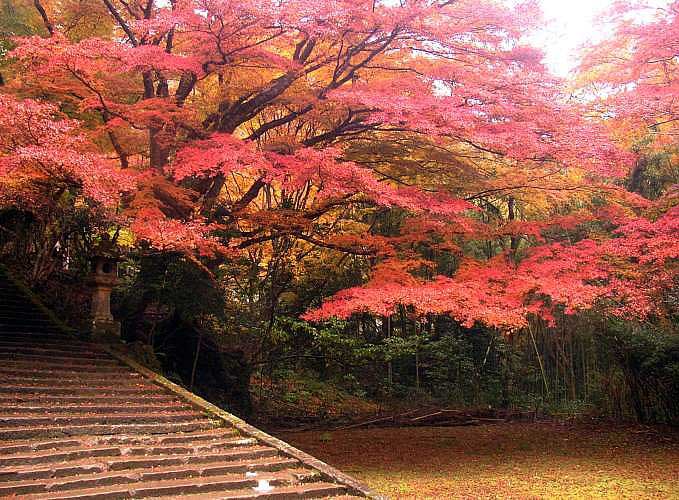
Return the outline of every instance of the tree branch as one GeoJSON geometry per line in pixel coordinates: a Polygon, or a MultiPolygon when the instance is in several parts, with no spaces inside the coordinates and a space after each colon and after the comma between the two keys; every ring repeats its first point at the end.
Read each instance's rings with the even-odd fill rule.
{"type": "Polygon", "coordinates": [[[46,28],[51,36],[54,35],[54,27],[49,18],[44,8],[39,0],[34,0],[34,5],[36,9],[40,15],[46,28]]]}

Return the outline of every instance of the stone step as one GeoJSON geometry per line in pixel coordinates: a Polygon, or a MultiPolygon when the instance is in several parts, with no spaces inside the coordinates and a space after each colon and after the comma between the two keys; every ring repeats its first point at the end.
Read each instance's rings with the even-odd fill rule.
{"type": "Polygon", "coordinates": [[[22,299],[12,299],[0,298],[0,315],[4,318],[13,318],[19,316],[34,319],[32,318],[48,319],[46,314],[36,308],[30,307],[26,307],[22,301],[22,299]]]}
{"type": "MultiPolygon", "coordinates": [[[[165,493],[180,495],[190,491],[215,491],[226,486],[230,489],[239,489],[256,486],[259,478],[250,477],[243,474],[229,474],[205,477],[203,481],[198,482],[193,478],[182,478],[170,477],[162,479],[151,480],[144,478],[144,474],[116,472],[118,473],[102,473],[83,476],[33,481],[15,482],[0,485],[0,495],[19,494],[32,494],[66,492],[71,490],[117,486],[131,487],[137,496],[141,491],[160,488],[165,493]]],[[[302,469],[295,469],[276,472],[261,472],[261,479],[267,479],[272,486],[285,486],[313,476],[312,472],[302,469]]]]}
{"type": "Polygon", "coordinates": [[[48,333],[34,332],[32,333],[24,331],[20,329],[12,328],[5,329],[5,326],[13,327],[14,325],[8,324],[4,322],[0,324],[0,336],[8,335],[27,336],[35,336],[39,337],[41,336],[45,337],[48,335],[54,335],[53,330],[59,331],[57,334],[62,336],[66,338],[72,337],[72,334],[68,334],[59,329],[59,327],[53,323],[49,326],[45,325],[43,329],[51,331],[48,333]]]}
{"type": "Polygon", "coordinates": [[[24,307],[35,307],[33,303],[25,296],[19,291],[15,289],[7,288],[3,288],[0,292],[0,304],[12,304],[16,303],[21,305],[24,307]]]}
{"type": "Polygon", "coordinates": [[[49,321],[50,318],[41,311],[36,310],[38,309],[23,308],[20,306],[12,304],[4,304],[0,306],[0,323],[5,324],[13,324],[17,318],[23,318],[29,321],[35,321],[42,322],[49,321]]]}
{"type": "Polygon", "coordinates": [[[22,306],[19,301],[15,302],[9,302],[0,300],[0,318],[2,318],[2,323],[5,323],[5,320],[13,320],[16,318],[25,318],[31,320],[49,320],[50,318],[44,313],[38,309],[22,306]]]}
{"type": "Polygon", "coordinates": [[[86,342],[79,340],[77,336],[68,335],[62,332],[55,332],[42,334],[17,331],[11,332],[7,332],[0,329],[0,338],[4,342],[18,342],[29,343],[36,346],[43,345],[59,344],[62,345],[71,345],[75,347],[79,346],[86,342]]]}
{"type": "Polygon", "coordinates": [[[25,317],[32,319],[48,319],[48,316],[44,312],[32,307],[27,307],[23,304],[22,299],[9,299],[9,300],[0,298],[0,317],[6,318],[25,317]]]}
{"type": "Polygon", "coordinates": [[[4,363],[7,361],[43,361],[48,360],[52,363],[61,363],[64,365],[87,365],[96,364],[96,366],[108,365],[111,366],[117,366],[121,364],[118,361],[110,357],[101,359],[97,358],[90,358],[72,355],[50,355],[23,353],[0,353],[0,364],[4,363]]]}
{"type": "Polygon", "coordinates": [[[37,342],[33,339],[17,338],[8,338],[0,334],[0,349],[6,350],[26,348],[54,349],[57,350],[62,349],[74,354],[77,353],[104,353],[98,345],[80,341],[76,341],[71,339],[67,340],[56,340],[37,342]]]}
{"type": "Polygon", "coordinates": [[[131,373],[130,369],[122,364],[118,365],[100,365],[92,364],[82,365],[84,364],[77,365],[55,362],[48,362],[44,361],[40,362],[10,360],[12,361],[4,360],[0,365],[0,369],[5,371],[10,370],[41,372],[52,372],[56,373],[73,372],[84,374],[88,373],[99,374],[109,374],[116,377],[118,373],[122,376],[131,373]]]}
{"type": "Polygon", "coordinates": [[[28,297],[24,295],[21,291],[15,288],[9,287],[5,287],[0,290],[0,302],[5,303],[8,301],[15,301],[20,300],[24,304],[28,306],[34,306],[33,302],[30,301],[28,297]]]}
{"type": "MultiPolygon", "coordinates": [[[[68,345],[61,347],[52,346],[48,347],[36,345],[31,346],[5,345],[0,342],[0,358],[5,358],[26,355],[37,355],[50,358],[56,357],[60,358],[68,358],[73,359],[74,351],[70,349],[68,345]]],[[[93,360],[103,359],[108,360],[112,359],[110,355],[102,351],[89,351],[81,350],[76,353],[84,359],[93,360]]]]}
{"type": "Polygon", "coordinates": [[[192,409],[190,405],[177,402],[175,403],[168,403],[161,405],[145,404],[115,405],[60,405],[56,407],[51,405],[47,405],[41,406],[29,403],[22,405],[4,405],[0,408],[0,412],[4,415],[23,415],[38,414],[46,416],[51,415],[63,415],[100,414],[152,414],[157,412],[188,411],[192,409]]]}
{"type": "Polygon", "coordinates": [[[178,397],[174,395],[160,392],[156,394],[127,394],[119,395],[103,394],[99,393],[90,395],[73,395],[63,394],[55,395],[51,394],[19,393],[0,393],[0,405],[9,404],[20,404],[24,403],[33,404],[38,403],[43,404],[50,403],[55,405],[66,404],[97,404],[101,403],[114,404],[122,404],[146,402],[151,402],[159,404],[162,402],[174,402],[178,401],[178,397]]]}
{"type": "MultiPolygon", "coordinates": [[[[211,454],[229,450],[257,447],[257,441],[253,438],[231,437],[223,439],[205,442],[178,444],[163,444],[157,443],[145,446],[133,446],[122,448],[114,443],[94,443],[89,446],[83,446],[84,443],[77,442],[77,445],[59,449],[30,450],[18,453],[8,454],[0,457],[0,465],[4,468],[11,466],[18,467],[33,465],[44,465],[56,463],[64,464],[69,462],[106,457],[124,456],[131,458],[139,458],[179,456],[189,456],[199,454],[211,454]]],[[[2,469],[0,473],[0,479],[6,470],[2,469]]]]}
{"type": "Polygon", "coordinates": [[[327,498],[331,498],[334,500],[355,500],[361,498],[365,499],[364,498],[366,497],[344,494],[342,494],[338,496],[337,495],[333,495],[329,497],[325,497],[327,498]]]}
{"type": "MultiPolygon", "coordinates": [[[[347,487],[339,484],[326,482],[312,482],[310,483],[274,488],[267,492],[260,492],[253,489],[239,490],[227,492],[192,494],[185,494],[181,495],[182,500],[234,500],[247,499],[270,500],[298,500],[302,499],[339,498],[347,498],[347,487]]],[[[171,500],[177,498],[172,496],[155,497],[159,500],[171,500]]]]}
{"type": "Polygon", "coordinates": [[[285,457],[266,457],[243,460],[238,460],[231,462],[199,465],[191,463],[183,467],[174,466],[166,467],[156,467],[148,472],[141,472],[147,480],[160,480],[173,478],[204,477],[251,472],[275,472],[286,469],[297,468],[301,465],[297,460],[285,457]]]}
{"type": "Polygon", "coordinates": [[[55,462],[60,462],[64,463],[81,459],[92,459],[98,457],[109,457],[120,456],[122,452],[120,448],[116,446],[91,446],[93,447],[68,449],[57,451],[53,450],[35,451],[7,455],[0,457],[0,474],[0,478],[4,478],[5,468],[12,466],[17,467],[33,465],[42,465],[55,462]]]}
{"type": "Polygon", "coordinates": [[[152,446],[186,444],[210,442],[236,437],[241,437],[237,430],[232,427],[216,427],[208,429],[191,432],[185,432],[161,435],[127,435],[105,436],[97,437],[98,442],[122,444],[130,446],[137,445],[152,446]]]}
{"type": "Polygon", "coordinates": [[[0,443],[0,457],[6,456],[12,454],[17,454],[45,450],[53,450],[82,445],[82,440],[72,439],[51,440],[43,441],[36,440],[24,441],[17,441],[10,443],[0,443]]]}
{"type": "Polygon", "coordinates": [[[4,375],[4,382],[9,387],[16,387],[20,386],[24,387],[45,388],[61,389],[82,388],[96,389],[96,390],[104,393],[121,389],[147,389],[153,391],[157,391],[158,387],[152,384],[148,379],[141,377],[137,377],[123,378],[118,380],[112,377],[105,379],[100,378],[99,380],[91,378],[83,379],[82,377],[74,378],[47,379],[33,376],[11,375],[4,375]]]}
{"type": "Polygon", "coordinates": [[[17,334],[19,335],[34,336],[38,337],[50,335],[51,336],[56,336],[63,335],[63,332],[58,328],[54,326],[46,327],[32,327],[24,325],[11,325],[0,323],[0,335],[4,335],[6,334],[13,335],[17,334]]]}
{"type": "Polygon", "coordinates": [[[47,328],[54,325],[49,317],[35,310],[23,310],[12,307],[9,308],[0,306],[0,324],[5,325],[12,325],[16,326],[16,322],[19,318],[27,321],[27,323],[35,323],[36,326],[39,325],[47,328]]]}
{"type": "Polygon", "coordinates": [[[38,311],[32,310],[21,310],[13,308],[4,308],[0,307],[0,324],[5,325],[11,325],[16,326],[16,320],[24,320],[29,324],[36,326],[42,326],[47,327],[54,326],[51,319],[38,311]]]}
{"type": "Polygon", "coordinates": [[[45,450],[60,451],[66,448],[83,447],[119,446],[132,447],[146,447],[183,444],[193,444],[198,445],[230,439],[239,438],[240,436],[236,429],[229,427],[218,427],[202,431],[171,433],[159,435],[139,434],[131,434],[88,436],[80,436],[75,438],[38,440],[34,439],[14,441],[10,443],[0,443],[0,457],[11,454],[22,453],[45,450]]]}
{"type": "Polygon", "coordinates": [[[62,377],[50,380],[49,378],[38,376],[43,372],[38,372],[38,374],[12,374],[2,373],[4,383],[14,385],[22,385],[34,387],[46,387],[63,388],[77,386],[77,385],[90,387],[96,389],[110,387],[151,387],[158,390],[158,386],[153,385],[153,383],[143,376],[136,376],[128,375],[118,378],[94,373],[89,376],[84,378],[77,374],[62,377]]]}
{"type": "Polygon", "coordinates": [[[0,326],[0,338],[5,338],[26,339],[34,342],[45,340],[58,340],[83,341],[83,339],[73,335],[74,334],[67,334],[60,330],[55,332],[51,331],[47,333],[20,331],[22,330],[14,331],[6,331],[0,326]]]}
{"type": "Polygon", "coordinates": [[[189,422],[200,418],[204,416],[195,410],[172,412],[161,412],[140,414],[138,413],[79,415],[68,414],[46,415],[42,414],[12,415],[5,412],[4,408],[0,408],[0,429],[24,426],[25,427],[32,427],[46,425],[64,426],[71,425],[77,426],[88,425],[109,425],[132,424],[189,422]]]}
{"type": "Polygon", "coordinates": [[[179,455],[152,456],[138,457],[122,457],[121,459],[113,461],[112,460],[106,461],[110,470],[125,470],[151,468],[163,466],[182,466],[186,465],[223,463],[236,460],[242,460],[260,458],[269,458],[278,456],[278,450],[272,447],[255,445],[224,451],[218,453],[194,455],[195,454],[179,455]]]}
{"type": "MultiPolygon", "coordinates": [[[[204,493],[215,493],[227,490],[257,493],[254,489],[258,483],[258,479],[246,477],[242,475],[208,476],[199,480],[194,478],[151,481],[141,483],[132,478],[132,480],[121,484],[108,485],[104,483],[94,487],[60,492],[52,491],[34,494],[23,498],[48,498],[55,499],[78,498],[106,499],[125,498],[146,498],[166,496],[176,497],[182,497],[187,494],[204,493]]],[[[304,479],[304,470],[289,472],[285,471],[269,473],[262,473],[262,479],[269,480],[273,490],[290,488],[298,482],[297,475],[304,479]]],[[[341,491],[346,489],[334,485],[333,491],[341,491]]],[[[303,485],[303,489],[310,489],[314,483],[303,485]]],[[[315,487],[316,492],[323,488],[315,487]]],[[[54,483],[57,488],[61,483],[54,483]]],[[[108,476],[116,478],[121,476],[108,476]]]]}
{"type": "Polygon", "coordinates": [[[51,322],[43,324],[31,321],[27,321],[20,318],[14,320],[0,321],[0,336],[10,335],[23,335],[29,337],[52,335],[63,335],[58,326],[51,322]]]}
{"type": "Polygon", "coordinates": [[[233,449],[257,446],[258,444],[257,439],[250,437],[235,437],[227,439],[206,442],[177,444],[169,444],[139,447],[131,447],[126,449],[128,455],[144,455],[142,456],[157,455],[198,454],[208,454],[233,449]]]}
{"type": "Polygon", "coordinates": [[[23,312],[34,312],[37,314],[44,313],[31,303],[26,298],[12,294],[4,294],[0,299],[0,311],[9,313],[13,313],[14,311],[23,312]]]}
{"type": "Polygon", "coordinates": [[[84,384],[61,387],[56,387],[50,386],[48,382],[46,385],[4,385],[0,386],[0,394],[29,394],[39,396],[43,395],[60,396],[81,396],[94,395],[101,398],[109,396],[140,395],[153,395],[159,391],[158,387],[148,384],[137,386],[114,386],[97,388],[84,384]]]}
{"type": "MultiPolygon", "coordinates": [[[[30,300],[30,298],[21,290],[11,285],[9,286],[3,286],[0,289],[0,303],[5,303],[5,301],[12,300],[21,299],[23,304],[28,307],[36,307],[36,304],[30,300]]],[[[0,276],[0,282],[2,282],[2,278],[0,276]]]]}
{"type": "Polygon", "coordinates": [[[83,383],[96,383],[100,381],[123,380],[127,379],[131,382],[138,380],[146,380],[144,376],[136,372],[129,370],[125,370],[123,366],[118,370],[95,371],[63,370],[52,369],[48,370],[37,370],[34,368],[16,368],[0,366],[0,377],[4,380],[24,379],[29,380],[79,380],[83,383]]]}
{"type": "Polygon", "coordinates": [[[46,370],[64,370],[94,372],[99,372],[103,373],[111,371],[118,371],[125,368],[123,365],[107,364],[103,365],[87,360],[83,360],[83,362],[78,364],[53,361],[48,358],[43,358],[42,360],[8,359],[0,359],[0,365],[4,368],[32,368],[37,371],[46,370]],[[111,370],[113,368],[118,370],[111,370]]]}
{"type": "Polygon", "coordinates": [[[25,308],[18,305],[10,304],[0,305],[0,323],[7,324],[12,324],[18,318],[23,318],[29,321],[45,322],[50,320],[49,316],[37,309],[25,308]]]}
{"type": "Polygon", "coordinates": [[[30,320],[41,321],[49,321],[49,317],[41,311],[34,308],[27,307],[23,307],[19,305],[9,304],[0,300],[0,321],[6,319],[13,319],[19,317],[26,318],[30,320]]]}
{"type": "Polygon", "coordinates": [[[215,425],[206,419],[200,419],[190,422],[159,424],[136,424],[102,425],[95,424],[78,426],[74,425],[69,425],[61,427],[50,425],[27,427],[12,427],[0,429],[0,440],[13,440],[33,438],[54,438],[68,436],[91,435],[99,435],[123,433],[142,434],[158,434],[202,430],[206,430],[215,425]]]}
{"type": "Polygon", "coordinates": [[[149,469],[154,471],[174,469],[201,468],[221,466],[223,470],[240,471],[247,466],[288,457],[280,457],[277,450],[268,446],[251,446],[234,447],[188,454],[123,455],[121,448],[116,446],[92,448],[88,451],[79,450],[70,452],[55,453],[53,457],[43,454],[34,457],[17,455],[5,458],[3,467],[0,471],[0,481],[19,480],[52,477],[66,477],[77,471],[81,473],[120,472],[137,472],[149,469]]]}
{"type": "Polygon", "coordinates": [[[19,326],[28,327],[37,329],[46,328],[50,328],[54,326],[50,319],[38,317],[34,314],[29,313],[15,314],[4,314],[0,309],[0,324],[14,327],[19,326]]]}
{"type": "MultiPolygon", "coordinates": [[[[131,470],[127,472],[144,474],[149,480],[159,480],[171,478],[182,478],[219,475],[237,473],[244,473],[250,471],[267,471],[272,472],[299,466],[299,462],[295,459],[284,457],[265,457],[219,463],[197,464],[193,462],[180,466],[155,467],[151,470],[142,469],[139,471],[131,470]]],[[[89,463],[78,463],[60,462],[30,466],[12,466],[3,468],[0,472],[0,484],[6,481],[23,481],[40,479],[61,478],[77,475],[107,473],[107,464],[91,459],[89,463]]]]}
{"type": "Polygon", "coordinates": [[[0,297],[0,304],[5,305],[12,305],[17,304],[18,307],[25,309],[36,309],[37,311],[37,306],[30,301],[30,299],[17,290],[4,289],[0,297]]]}

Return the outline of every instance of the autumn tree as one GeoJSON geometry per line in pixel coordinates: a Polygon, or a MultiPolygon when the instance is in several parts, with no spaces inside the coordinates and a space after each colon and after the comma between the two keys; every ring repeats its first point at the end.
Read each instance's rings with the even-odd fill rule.
{"type": "MultiPolygon", "coordinates": [[[[634,218],[648,203],[628,193],[614,181],[625,176],[634,157],[609,139],[609,128],[588,113],[540,63],[541,53],[522,42],[541,17],[532,2],[509,9],[491,1],[289,2],[177,0],[172,2],[95,0],[73,4],[34,1],[44,27],[43,36],[17,37],[6,92],[30,99],[25,106],[43,106],[34,100],[52,102],[73,124],[67,135],[88,144],[99,158],[93,172],[86,164],[74,163],[71,188],[87,192],[93,173],[106,180],[121,176],[107,230],[134,238],[136,249],[183,253],[212,272],[248,258],[265,280],[273,264],[321,257],[341,264],[346,254],[362,260],[371,268],[365,285],[342,292],[307,317],[316,319],[367,310],[386,316],[402,303],[421,313],[446,313],[468,324],[477,321],[509,329],[523,326],[529,313],[549,317],[555,305],[573,311],[611,300],[616,311],[653,312],[654,296],[669,275],[649,289],[636,289],[643,273],[634,261],[650,243],[664,248],[674,229],[674,211],[654,220],[634,218]],[[403,211],[398,224],[390,231],[379,230],[381,216],[392,210],[403,211]],[[437,269],[431,255],[450,255],[450,269],[437,269]]],[[[43,186],[30,177],[13,198],[30,200],[30,192],[43,186]]],[[[14,163],[0,171],[8,183],[17,168],[32,172],[36,164],[14,163]]],[[[667,254],[643,262],[648,269],[665,268],[667,254]]],[[[18,154],[9,147],[2,156],[12,163],[18,154]]],[[[92,208],[110,203],[92,194],[92,208]]],[[[42,124],[57,127],[61,120],[45,117],[42,124]]],[[[274,309],[280,288],[270,298],[274,309]]]]}
{"type": "MultiPolygon", "coordinates": [[[[679,2],[674,1],[661,8],[652,9],[642,4],[617,3],[605,20],[612,27],[611,37],[584,51],[579,77],[580,90],[591,98],[597,113],[605,117],[612,134],[623,147],[635,152],[635,161],[626,180],[626,188],[645,197],[637,215],[618,214],[616,239],[609,243],[615,247],[607,252],[628,262],[626,277],[633,280],[627,284],[641,296],[653,290],[656,300],[655,305],[676,315],[677,265],[679,242],[676,237],[679,226],[679,193],[675,187],[679,177],[676,134],[679,117],[676,100],[679,90],[679,78],[676,49],[679,38],[679,2]]],[[[658,308],[642,300],[640,308],[649,307],[659,312],[658,308]]]]}

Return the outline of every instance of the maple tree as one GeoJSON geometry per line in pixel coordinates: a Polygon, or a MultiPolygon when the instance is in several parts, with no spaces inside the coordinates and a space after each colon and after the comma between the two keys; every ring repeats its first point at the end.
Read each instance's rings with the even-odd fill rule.
{"type": "Polygon", "coordinates": [[[676,147],[673,136],[676,132],[677,121],[679,116],[676,100],[678,89],[678,70],[676,56],[676,44],[679,37],[679,2],[673,1],[663,8],[651,8],[643,4],[618,3],[605,20],[614,30],[611,36],[602,42],[585,50],[580,69],[582,82],[592,86],[598,94],[605,94],[605,108],[615,117],[619,134],[628,134],[628,141],[638,141],[643,137],[650,138],[656,148],[676,147]]]}
{"type": "Polygon", "coordinates": [[[679,254],[679,241],[676,236],[679,221],[676,161],[677,146],[676,137],[678,115],[676,105],[678,86],[676,46],[679,41],[679,2],[673,1],[661,8],[651,8],[645,4],[617,3],[605,21],[611,25],[613,32],[606,40],[585,50],[580,69],[580,83],[586,93],[599,97],[592,101],[611,123],[612,132],[623,146],[638,153],[627,180],[628,190],[646,195],[636,216],[618,213],[612,218],[618,227],[615,231],[616,238],[608,243],[607,254],[627,262],[623,275],[625,279],[612,282],[619,289],[627,287],[627,295],[636,296],[629,304],[643,313],[656,309],[661,297],[677,289],[677,258],[679,254]],[[655,176],[657,180],[653,190],[643,189],[643,181],[646,176],[655,176]],[[643,299],[650,295],[657,297],[655,305],[643,299]]]}
{"type": "Polygon", "coordinates": [[[312,320],[364,310],[387,315],[399,304],[411,305],[417,313],[447,313],[468,324],[478,321],[509,329],[523,326],[529,313],[549,317],[555,305],[574,311],[611,299],[617,312],[654,313],[654,296],[674,278],[670,271],[656,274],[652,284],[642,282],[647,269],[663,269],[676,255],[671,249],[677,210],[669,210],[654,220],[635,217],[650,204],[617,185],[635,159],[611,139],[606,123],[588,116],[586,105],[570,99],[562,82],[547,74],[538,51],[523,44],[524,36],[539,23],[539,11],[530,1],[509,9],[491,1],[305,1],[273,2],[216,0],[45,2],[33,2],[43,24],[43,34],[16,38],[0,110],[9,118],[0,127],[28,131],[28,139],[3,143],[0,171],[4,204],[32,205],[61,185],[82,195],[95,212],[103,210],[116,235],[130,233],[139,249],[181,252],[210,268],[247,257],[264,269],[283,254],[292,262],[321,254],[328,260],[354,255],[372,265],[366,284],[342,292],[306,316],[312,320]],[[393,232],[379,232],[380,219],[388,210],[403,210],[404,216],[393,232]],[[446,273],[438,272],[432,254],[449,255],[454,264],[446,273]],[[94,31],[85,28],[93,19],[101,20],[94,31]],[[28,110],[22,126],[19,108],[28,110]],[[638,264],[639,251],[650,256],[638,264]]]}
{"type": "Polygon", "coordinates": [[[116,208],[121,193],[134,188],[134,177],[109,163],[83,135],[74,132],[79,125],[73,120],[60,116],[55,106],[31,100],[19,100],[7,95],[0,95],[0,106],[3,110],[0,125],[2,136],[0,144],[0,177],[2,202],[37,211],[44,209],[71,187],[77,187],[81,195],[104,209],[116,208]]]}

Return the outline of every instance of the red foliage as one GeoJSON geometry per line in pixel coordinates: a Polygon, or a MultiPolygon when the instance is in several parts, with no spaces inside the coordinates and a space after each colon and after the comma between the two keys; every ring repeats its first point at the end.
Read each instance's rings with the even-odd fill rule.
{"type": "MultiPolygon", "coordinates": [[[[620,312],[652,313],[655,298],[674,276],[671,265],[677,258],[676,209],[657,216],[658,206],[613,185],[628,173],[635,157],[611,141],[606,123],[592,118],[541,65],[539,50],[522,45],[522,37],[540,21],[535,1],[507,8],[491,0],[381,2],[337,0],[277,2],[217,0],[187,0],[142,4],[110,1],[105,6],[115,27],[107,37],[79,37],[57,30],[51,37],[21,37],[12,53],[20,76],[9,84],[9,91],[51,99],[87,124],[60,117],[52,105],[1,97],[0,179],[4,203],[35,204],[40,183],[61,181],[80,187],[85,197],[125,214],[125,224],[146,247],[214,258],[286,237],[314,248],[371,256],[372,274],[368,284],[343,291],[307,317],[347,316],[360,309],[388,315],[399,304],[409,304],[419,313],[449,313],[468,325],[477,320],[503,328],[520,328],[530,313],[548,316],[555,305],[570,312],[603,303],[620,312]],[[377,235],[367,221],[373,213],[396,207],[406,215],[397,235],[377,235]],[[451,276],[436,276],[433,262],[422,256],[421,248],[453,254],[460,266],[451,276]],[[597,222],[594,207],[602,202],[626,207],[597,222]],[[528,215],[516,216],[514,202],[528,205],[538,198],[528,215]],[[485,258],[476,248],[482,243],[491,247],[485,258]],[[582,208],[564,216],[572,205],[582,208]],[[401,147],[389,156],[383,150],[401,147]]],[[[660,78],[654,46],[659,39],[668,47],[677,28],[675,16],[660,22],[664,34],[626,24],[621,29],[637,49],[626,72],[608,81],[624,90],[632,81],[638,83],[634,99],[622,112],[647,119],[674,113],[674,65],[668,86],[645,86],[647,74],[660,78]],[[642,112],[650,101],[663,105],[642,112]]]]}
{"type": "Polygon", "coordinates": [[[97,152],[94,144],[87,140],[78,122],[60,115],[55,106],[30,100],[19,100],[7,95],[0,94],[0,203],[20,205],[27,209],[37,209],[55,202],[50,196],[58,196],[71,186],[75,186],[83,197],[110,210],[116,209],[121,193],[135,189],[134,173],[123,171],[113,162],[97,152]]]}

